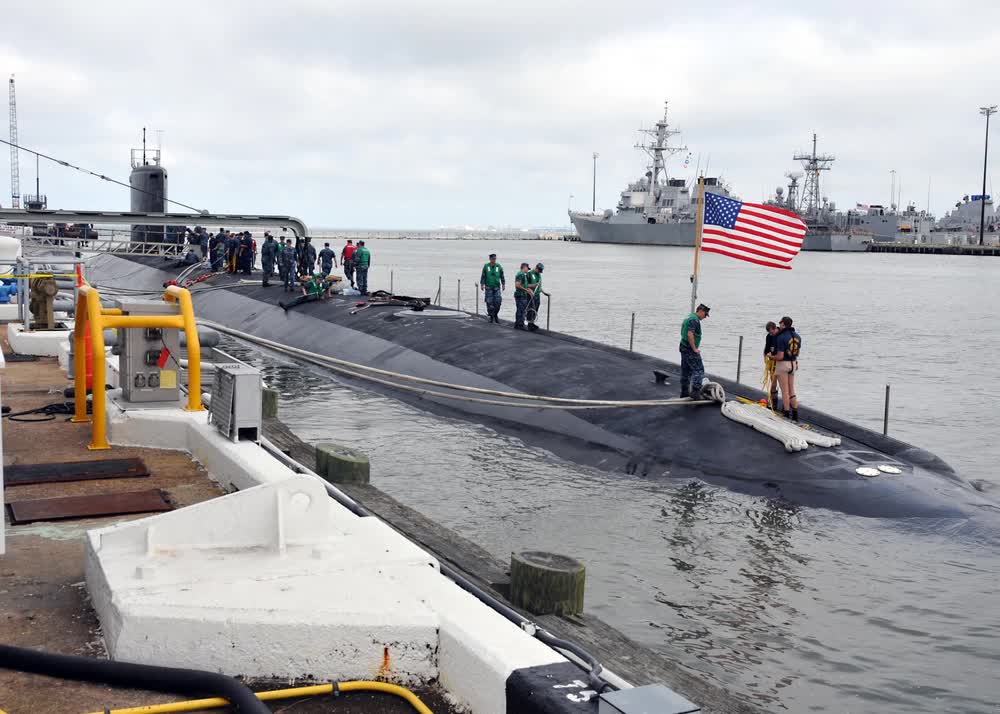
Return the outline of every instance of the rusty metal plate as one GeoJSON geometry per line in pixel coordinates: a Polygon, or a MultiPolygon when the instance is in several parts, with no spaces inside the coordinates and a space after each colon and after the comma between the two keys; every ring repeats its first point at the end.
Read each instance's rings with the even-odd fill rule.
{"type": "Polygon", "coordinates": [[[122,459],[98,460],[74,462],[12,465],[4,468],[4,481],[7,486],[47,483],[56,483],[100,479],[130,478],[149,477],[149,471],[140,458],[124,458],[122,459]]]}
{"type": "Polygon", "coordinates": [[[169,511],[173,508],[159,489],[145,491],[38,499],[8,503],[13,526],[43,520],[59,520],[169,511]]]}

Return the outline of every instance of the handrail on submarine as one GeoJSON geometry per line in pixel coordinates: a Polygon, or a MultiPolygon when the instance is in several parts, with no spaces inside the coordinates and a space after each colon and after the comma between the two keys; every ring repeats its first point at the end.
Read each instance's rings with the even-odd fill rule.
{"type": "Polygon", "coordinates": [[[185,332],[188,355],[188,375],[189,387],[186,411],[204,411],[201,401],[200,345],[190,292],[175,285],[166,287],[163,298],[167,302],[176,302],[179,307],[179,315],[123,315],[120,308],[102,308],[98,291],[93,286],[83,285],[78,288],[78,297],[74,330],[74,415],[70,421],[77,423],[93,421],[91,442],[87,449],[96,450],[110,449],[106,434],[105,348],[104,328],[144,328],[181,329],[185,332]],[[92,359],[92,418],[88,417],[86,411],[86,338],[89,331],[92,359]]]}
{"type": "Polygon", "coordinates": [[[302,219],[291,216],[199,213],[151,213],[69,210],[57,209],[33,210],[31,209],[0,209],[0,221],[35,223],[40,222],[171,226],[209,223],[223,225],[227,224],[257,227],[276,227],[289,229],[298,237],[303,238],[309,235],[308,228],[302,219]]]}

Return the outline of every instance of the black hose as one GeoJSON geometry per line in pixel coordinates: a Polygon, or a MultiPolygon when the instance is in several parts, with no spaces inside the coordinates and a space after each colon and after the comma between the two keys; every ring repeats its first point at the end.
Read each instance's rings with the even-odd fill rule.
{"type": "MultiPolygon", "coordinates": [[[[534,637],[550,647],[572,653],[591,667],[587,672],[590,684],[599,692],[617,688],[601,677],[603,667],[593,655],[575,643],[559,638],[526,618],[518,612],[477,585],[462,572],[439,560],[440,573],[453,580],[460,587],[522,629],[528,626],[534,629],[534,637]]],[[[358,502],[343,494],[331,484],[321,479],[329,496],[359,517],[377,517],[373,513],[358,502]]],[[[282,461],[306,471],[299,463],[265,441],[264,448],[282,461]]]]}
{"type": "Polygon", "coordinates": [[[54,421],[57,415],[68,415],[72,416],[75,412],[74,402],[59,402],[32,409],[16,412],[5,412],[2,418],[7,418],[11,421],[28,423],[39,422],[54,421]]]}
{"type": "Polygon", "coordinates": [[[270,709],[248,687],[232,677],[212,672],[147,665],[49,653],[0,644],[0,668],[32,673],[63,679],[100,683],[116,686],[201,697],[211,696],[225,698],[242,714],[270,714],[270,709]]]}

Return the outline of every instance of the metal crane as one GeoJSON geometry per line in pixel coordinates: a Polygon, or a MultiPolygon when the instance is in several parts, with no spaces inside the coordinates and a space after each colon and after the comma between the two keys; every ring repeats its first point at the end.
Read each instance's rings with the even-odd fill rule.
{"type": "Polygon", "coordinates": [[[14,76],[12,74],[9,81],[9,114],[10,138],[11,190],[12,208],[20,208],[19,177],[17,124],[16,109],[15,84],[14,76]]]}

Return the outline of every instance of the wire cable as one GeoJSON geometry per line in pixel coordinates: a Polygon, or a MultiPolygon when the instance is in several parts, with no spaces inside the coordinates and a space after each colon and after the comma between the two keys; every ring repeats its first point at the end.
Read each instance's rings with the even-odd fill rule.
{"type": "Polygon", "coordinates": [[[151,196],[160,197],[166,202],[183,207],[198,213],[208,213],[207,209],[199,209],[184,203],[167,198],[161,194],[137,188],[118,180],[75,165],[63,160],[58,159],[26,147],[20,146],[4,139],[0,138],[0,142],[16,149],[21,150],[61,165],[129,189],[132,191],[137,191],[151,196]]]}

